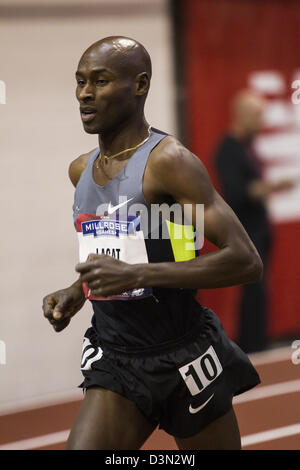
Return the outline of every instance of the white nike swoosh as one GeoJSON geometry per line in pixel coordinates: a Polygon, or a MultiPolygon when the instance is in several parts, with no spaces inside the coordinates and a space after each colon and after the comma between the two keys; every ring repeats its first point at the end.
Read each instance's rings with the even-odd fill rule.
{"type": "Polygon", "coordinates": [[[190,404],[189,408],[189,412],[192,414],[196,413],[205,407],[209,401],[213,398],[214,394],[212,394],[205,403],[204,403],[200,406],[196,408],[193,408],[190,404]]]}
{"type": "Polygon", "coordinates": [[[111,203],[109,203],[108,210],[107,209],[108,214],[111,214],[117,210],[121,207],[125,205],[130,201],[134,198],[133,197],[115,206],[111,206],[111,203]]]}

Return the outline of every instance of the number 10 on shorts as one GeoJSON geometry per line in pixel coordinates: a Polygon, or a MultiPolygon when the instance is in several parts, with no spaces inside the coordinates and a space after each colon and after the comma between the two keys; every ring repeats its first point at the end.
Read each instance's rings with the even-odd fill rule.
{"type": "Polygon", "coordinates": [[[210,346],[206,352],[193,361],[179,368],[179,371],[185,383],[189,390],[192,395],[196,395],[201,392],[220,375],[223,369],[221,364],[213,347],[214,346],[210,346]]]}

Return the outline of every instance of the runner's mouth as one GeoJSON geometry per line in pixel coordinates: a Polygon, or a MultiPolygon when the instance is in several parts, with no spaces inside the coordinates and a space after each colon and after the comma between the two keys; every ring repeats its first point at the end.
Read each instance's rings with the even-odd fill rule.
{"type": "Polygon", "coordinates": [[[95,118],[96,114],[96,112],[95,111],[85,110],[81,110],[81,118],[83,122],[89,122],[95,118]]]}

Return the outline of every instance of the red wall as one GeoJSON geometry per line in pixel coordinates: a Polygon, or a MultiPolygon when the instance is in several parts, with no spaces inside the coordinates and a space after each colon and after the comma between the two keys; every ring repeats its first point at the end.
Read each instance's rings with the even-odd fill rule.
{"type": "MultiPolygon", "coordinates": [[[[228,105],[233,94],[238,90],[246,86],[249,74],[254,71],[267,70],[279,70],[289,79],[295,68],[300,68],[300,2],[288,0],[276,1],[236,0],[184,0],[182,4],[184,53],[183,61],[186,85],[186,113],[189,148],[200,157],[209,171],[214,184],[219,188],[213,168],[212,157],[214,148],[218,139],[225,129],[228,122],[228,105]]],[[[300,238],[300,219],[299,221],[274,225],[274,243],[270,277],[269,333],[272,338],[276,338],[300,333],[300,299],[298,283],[300,279],[300,252],[298,245],[300,238]]],[[[236,319],[239,288],[199,291],[199,300],[217,313],[224,325],[229,336],[235,338],[237,324],[236,319]]],[[[206,242],[204,252],[214,248],[206,242]]]]}

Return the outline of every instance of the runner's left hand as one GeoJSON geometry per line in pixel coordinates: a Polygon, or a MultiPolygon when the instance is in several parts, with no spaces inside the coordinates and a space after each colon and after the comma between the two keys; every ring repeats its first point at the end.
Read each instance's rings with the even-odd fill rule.
{"type": "Polygon", "coordinates": [[[86,262],[77,264],[75,270],[80,273],[82,282],[85,282],[92,295],[95,296],[107,297],[112,295],[116,295],[138,287],[138,276],[134,265],[129,264],[107,255],[101,254],[102,255],[90,254],[88,257],[86,262]]]}

